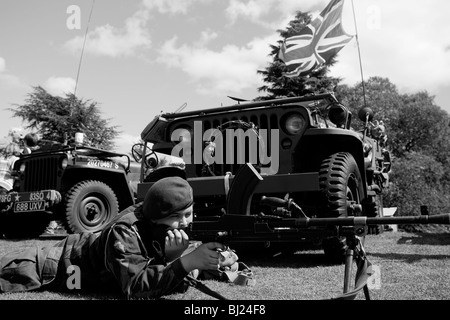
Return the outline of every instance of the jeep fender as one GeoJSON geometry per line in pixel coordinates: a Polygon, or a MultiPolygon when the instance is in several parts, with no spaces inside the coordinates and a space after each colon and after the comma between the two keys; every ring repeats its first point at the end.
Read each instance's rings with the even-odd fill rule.
{"type": "Polygon", "coordinates": [[[95,180],[100,181],[108,185],[115,193],[119,202],[119,210],[122,210],[135,203],[134,197],[134,193],[131,187],[131,181],[129,182],[125,173],[120,171],[105,169],[99,170],[95,168],[91,168],[72,166],[67,168],[64,172],[62,180],[63,190],[67,191],[78,182],[86,180],[95,180]]]}
{"type": "Polygon", "coordinates": [[[367,197],[367,183],[365,159],[363,150],[364,146],[361,135],[357,132],[338,128],[322,128],[318,129],[315,128],[306,130],[296,147],[293,155],[295,164],[295,172],[318,171],[321,161],[330,155],[339,152],[347,152],[353,155],[360,171],[364,192],[363,197],[367,197]]]}

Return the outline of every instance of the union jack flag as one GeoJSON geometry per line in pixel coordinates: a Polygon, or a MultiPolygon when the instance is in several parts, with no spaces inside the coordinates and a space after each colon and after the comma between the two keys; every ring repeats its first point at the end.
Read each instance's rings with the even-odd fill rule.
{"type": "Polygon", "coordinates": [[[299,31],[297,35],[285,39],[279,51],[279,57],[285,64],[287,69],[284,75],[288,77],[303,76],[307,74],[327,62],[341,50],[353,37],[344,31],[341,24],[341,19],[344,0],[332,0],[324,10],[309,24],[299,31]]]}

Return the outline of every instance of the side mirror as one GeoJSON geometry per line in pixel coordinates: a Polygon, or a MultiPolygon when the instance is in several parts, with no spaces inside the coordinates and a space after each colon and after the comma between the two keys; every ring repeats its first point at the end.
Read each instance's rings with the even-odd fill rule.
{"type": "Polygon", "coordinates": [[[374,113],[372,109],[368,107],[364,107],[360,109],[358,113],[358,116],[361,121],[366,122],[366,120],[371,121],[372,121],[373,117],[374,117],[374,113]]]}

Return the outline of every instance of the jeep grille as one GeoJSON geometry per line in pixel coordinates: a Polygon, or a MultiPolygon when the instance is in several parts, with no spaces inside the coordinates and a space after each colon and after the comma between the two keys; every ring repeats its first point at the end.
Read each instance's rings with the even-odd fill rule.
{"type": "Polygon", "coordinates": [[[23,161],[26,165],[25,173],[21,176],[20,189],[22,192],[50,189],[58,190],[59,185],[58,181],[59,161],[61,156],[55,157],[30,158],[23,161]]]}
{"type": "MultiPolygon", "coordinates": [[[[233,121],[242,121],[243,123],[254,124],[259,129],[267,129],[267,135],[265,143],[266,152],[270,155],[271,138],[270,133],[272,129],[279,129],[279,116],[275,113],[268,114],[266,110],[261,110],[261,112],[253,112],[250,114],[248,112],[242,112],[236,113],[230,118],[225,115],[216,117],[212,121],[207,118],[203,120],[203,130],[205,131],[209,129],[222,127],[223,129],[227,129],[227,124],[233,121]]],[[[238,163],[237,159],[236,144],[234,144],[235,148],[233,164],[214,164],[214,170],[216,175],[225,175],[227,171],[235,174],[242,165],[238,163]]],[[[202,175],[202,166],[197,166],[197,175],[202,175]]],[[[249,162],[249,156],[247,151],[246,151],[245,162],[249,162]]],[[[227,147],[228,143],[225,139],[225,134],[223,134],[224,141],[223,145],[227,147]]],[[[245,150],[249,150],[248,141],[245,142],[245,150]]],[[[226,158],[226,148],[224,148],[224,162],[226,158]]],[[[258,151],[258,160],[259,158],[259,149],[258,151]]],[[[232,127],[231,129],[237,129],[232,127]]]]}

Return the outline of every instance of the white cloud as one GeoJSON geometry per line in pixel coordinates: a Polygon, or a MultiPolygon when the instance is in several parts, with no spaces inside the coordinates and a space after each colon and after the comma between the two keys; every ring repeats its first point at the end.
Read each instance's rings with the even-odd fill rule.
{"type": "Polygon", "coordinates": [[[131,151],[132,146],[140,141],[140,134],[139,136],[135,136],[127,133],[121,133],[115,140],[116,148],[116,152],[127,154],[129,154],[131,151]]]}
{"type": "Polygon", "coordinates": [[[64,97],[66,94],[73,93],[75,88],[76,81],[72,78],[68,77],[49,77],[51,78],[47,79],[43,85],[43,88],[47,90],[47,92],[51,94],[51,95],[64,97]]]}
{"type": "Polygon", "coordinates": [[[206,30],[206,31],[201,32],[201,36],[200,40],[195,43],[194,45],[199,47],[204,46],[205,46],[211,41],[217,38],[218,36],[218,34],[217,33],[210,30],[206,30]]]}
{"type": "Polygon", "coordinates": [[[156,8],[159,13],[183,14],[187,13],[189,8],[193,6],[196,3],[208,3],[213,1],[211,0],[142,0],[145,7],[151,10],[156,8]]]}
{"type": "MultiPolygon", "coordinates": [[[[450,43],[450,38],[443,36],[450,34],[450,25],[446,14],[450,9],[450,2],[431,0],[425,5],[420,5],[420,10],[416,10],[416,3],[404,0],[391,1],[383,0],[363,0],[355,4],[363,70],[365,80],[371,76],[380,76],[387,77],[403,91],[410,91],[426,90],[434,94],[441,86],[450,85],[450,55],[446,48],[450,43]]],[[[345,77],[345,83],[352,84],[361,81],[356,41],[354,40],[338,54],[338,62],[333,69],[333,75],[345,77]]],[[[346,30],[353,34],[353,19],[350,11],[346,10],[343,18],[347,25],[346,30]]]]}
{"type": "Polygon", "coordinates": [[[4,58],[0,57],[0,73],[4,72],[6,69],[6,63],[4,58]]]}
{"type": "Polygon", "coordinates": [[[165,64],[170,67],[178,68],[190,76],[193,82],[196,83],[198,92],[204,94],[213,94],[216,92],[224,93],[231,92],[240,92],[245,89],[254,87],[260,85],[260,78],[255,71],[264,67],[267,61],[267,54],[269,50],[268,44],[273,43],[275,40],[272,36],[268,38],[260,38],[252,40],[245,47],[240,47],[233,45],[226,45],[219,51],[213,51],[203,46],[192,46],[184,45],[178,46],[176,37],[169,40],[162,46],[158,61],[165,64]]]}
{"type": "MultiPolygon", "coordinates": [[[[308,12],[313,15],[317,14],[323,10],[328,4],[331,0],[304,0],[300,1],[296,0],[278,0],[276,5],[278,10],[283,13],[288,14],[290,13],[294,15],[297,11],[308,12]]],[[[351,1],[346,1],[349,2],[351,1]]]]}
{"type": "Polygon", "coordinates": [[[231,23],[235,23],[238,19],[245,19],[257,24],[270,28],[274,30],[286,27],[287,23],[293,19],[297,11],[309,12],[313,15],[324,9],[329,1],[325,0],[304,0],[300,2],[297,0],[251,0],[247,1],[235,0],[229,0],[229,4],[226,10],[226,15],[231,23]],[[278,18],[274,21],[272,21],[274,16],[278,18]]]}
{"type": "MultiPolygon", "coordinates": [[[[113,57],[126,56],[131,56],[151,46],[151,36],[146,28],[149,18],[149,14],[148,10],[139,10],[131,17],[126,19],[124,28],[114,27],[108,24],[98,27],[94,31],[89,32],[86,41],[85,51],[96,55],[113,57]]],[[[66,42],[64,47],[70,51],[77,54],[81,51],[85,37],[78,36],[66,42]]]]}
{"type": "Polygon", "coordinates": [[[6,65],[6,60],[2,57],[0,57],[0,82],[4,87],[13,88],[24,88],[26,87],[19,78],[19,77],[8,72],[6,65]]]}
{"type": "MultiPolygon", "coordinates": [[[[130,18],[126,19],[124,27],[120,28],[107,24],[96,28],[92,31],[88,33],[85,46],[85,52],[101,56],[117,57],[124,56],[134,56],[143,50],[149,49],[152,45],[152,41],[150,33],[147,28],[147,24],[150,19],[151,12],[156,9],[159,13],[164,14],[170,13],[171,14],[186,14],[191,6],[197,3],[208,3],[214,0],[143,0],[141,9],[135,12],[130,18]]],[[[77,55],[82,49],[84,41],[84,36],[78,36],[64,43],[64,48],[77,55]]]]}
{"type": "Polygon", "coordinates": [[[233,24],[240,17],[248,18],[252,21],[259,21],[260,17],[266,14],[271,11],[271,8],[274,1],[272,0],[261,0],[257,1],[253,0],[246,2],[235,0],[230,0],[229,5],[226,10],[226,14],[233,24]]]}

